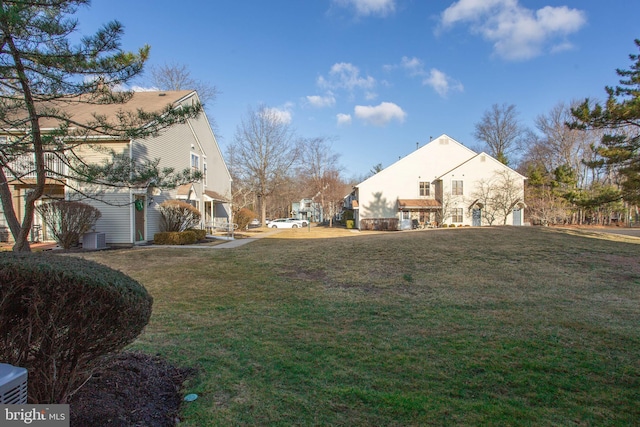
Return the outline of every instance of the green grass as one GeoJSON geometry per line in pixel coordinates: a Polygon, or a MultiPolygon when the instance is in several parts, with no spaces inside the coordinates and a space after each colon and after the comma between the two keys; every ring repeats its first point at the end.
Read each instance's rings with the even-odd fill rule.
{"type": "Polygon", "coordinates": [[[344,237],[305,239],[288,231],[233,250],[150,249],[106,252],[84,255],[128,273],[146,286],[155,299],[152,320],[133,348],[164,356],[177,365],[196,367],[199,373],[186,384],[185,392],[199,394],[199,400],[183,405],[183,426],[235,425],[639,425],[640,412],[640,244],[595,239],[554,230],[528,227],[503,227],[354,235],[344,237]]]}

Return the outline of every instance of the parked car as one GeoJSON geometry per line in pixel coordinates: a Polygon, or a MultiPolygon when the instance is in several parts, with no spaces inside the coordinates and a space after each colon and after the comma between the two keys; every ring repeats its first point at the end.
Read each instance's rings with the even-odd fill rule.
{"type": "Polygon", "coordinates": [[[297,220],[289,218],[282,218],[280,219],[276,219],[269,222],[268,227],[273,228],[301,228],[303,223],[299,220],[297,220]]]}
{"type": "Polygon", "coordinates": [[[260,227],[261,225],[259,219],[255,218],[249,223],[249,227],[260,227]]]}
{"type": "Polygon", "coordinates": [[[299,221],[301,223],[302,227],[306,227],[308,225],[308,221],[306,219],[288,218],[289,219],[295,221],[299,221]]]}

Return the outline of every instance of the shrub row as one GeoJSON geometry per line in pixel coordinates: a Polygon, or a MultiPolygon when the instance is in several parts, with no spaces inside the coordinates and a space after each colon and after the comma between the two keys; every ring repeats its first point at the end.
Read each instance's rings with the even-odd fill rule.
{"type": "Polygon", "coordinates": [[[199,240],[198,236],[194,230],[187,230],[189,231],[177,232],[162,232],[154,234],[154,244],[159,245],[186,245],[195,243],[199,240]]]}
{"type": "Polygon", "coordinates": [[[95,368],[103,363],[105,355],[122,349],[139,335],[151,316],[152,298],[143,286],[125,274],[94,262],[72,257],[44,254],[0,252],[0,361],[28,369],[28,398],[30,403],[66,403],[69,396],[85,382],[95,368]]]}
{"type": "Polygon", "coordinates": [[[207,234],[206,230],[202,229],[191,229],[187,231],[193,231],[196,235],[197,241],[205,239],[207,234]]]}

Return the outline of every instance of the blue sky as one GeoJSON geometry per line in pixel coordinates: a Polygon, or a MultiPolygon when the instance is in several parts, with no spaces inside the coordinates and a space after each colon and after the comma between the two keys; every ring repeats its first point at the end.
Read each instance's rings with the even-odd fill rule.
{"type": "Polygon", "coordinates": [[[78,15],[81,33],[91,33],[108,20],[118,19],[126,27],[122,47],[130,51],[148,43],[151,47],[150,64],[178,63],[188,65],[193,77],[216,86],[220,92],[215,104],[206,107],[217,123],[217,137],[223,149],[233,142],[236,128],[249,107],[264,105],[277,109],[301,137],[331,137],[347,177],[360,176],[379,163],[386,167],[443,132],[472,148],[479,146],[473,135],[475,125],[492,104],[515,104],[522,124],[532,128],[535,117],[549,112],[556,104],[586,97],[604,99],[604,86],[617,84],[616,68],[629,69],[629,54],[638,53],[632,40],[640,37],[640,2],[616,0],[220,0],[205,1],[129,0],[93,0],[91,7],[82,9],[78,15]]]}

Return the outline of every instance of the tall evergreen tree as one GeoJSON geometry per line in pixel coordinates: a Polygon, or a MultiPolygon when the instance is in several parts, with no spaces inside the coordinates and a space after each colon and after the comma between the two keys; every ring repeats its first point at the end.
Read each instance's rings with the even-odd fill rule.
{"type": "MultiPolygon", "coordinates": [[[[582,129],[604,129],[606,132],[597,151],[601,158],[591,163],[595,166],[606,166],[617,171],[621,179],[620,183],[622,191],[621,195],[612,195],[613,199],[623,197],[629,203],[640,203],[640,55],[633,54],[629,55],[632,62],[631,68],[627,70],[617,69],[617,73],[621,78],[617,87],[606,87],[608,98],[605,105],[598,103],[593,104],[588,98],[577,107],[571,110],[575,121],[571,123],[570,127],[582,129]]],[[[635,44],[640,50],[640,40],[636,39],[635,44]]]]}
{"type": "Polygon", "coordinates": [[[9,137],[0,142],[0,199],[9,228],[16,241],[14,251],[30,251],[27,239],[33,220],[35,202],[43,195],[48,172],[44,154],[53,154],[70,166],[71,178],[77,181],[98,183],[108,181],[114,185],[129,185],[132,176],[149,178],[159,172],[141,171],[132,175],[133,165],[122,164],[123,159],[114,159],[115,166],[73,168],[73,146],[85,142],[90,135],[120,136],[124,138],[143,138],[153,134],[162,128],[196,115],[200,112],[200,106],[178,110],[169,106],[160,112],[146,112],[142,111],[123,113],[112,119],[95,115],[89,123],[80,123],[65,113],[64,105],[86,104],[88,109],[97,104],[126,103],[133,94],[129,92],[116,92],[109,89],[126,83],[140,74],[149,54],[149,46],[144,46],[136,52],[123,51],[119,44],[124,30],[118,21],[109,22],[93,35],[82,38],[77,45],[72,45],[70,39],[77,29],[77,21],[72,17],[80,7],[89,5],[90,0],[17,0],[0,2],[0,130],[9,137]],[[16,218],[9,181],[21,175],[16,173],[15,163],[26,158],[38,177],[25,201],[23,219],[16,218]],[[43,120],[55,120],[58,124],[56,129],[42,129],[43,120]],[[121,171],[118,177],[113,176],[113,171],[121,171]]]}

